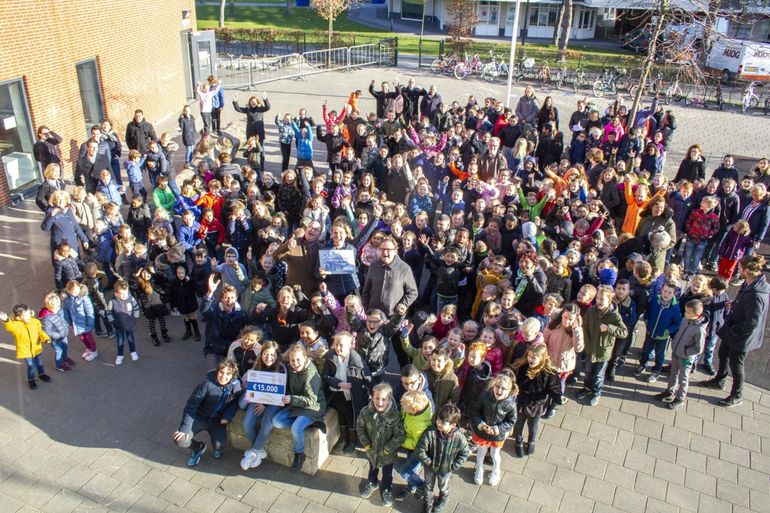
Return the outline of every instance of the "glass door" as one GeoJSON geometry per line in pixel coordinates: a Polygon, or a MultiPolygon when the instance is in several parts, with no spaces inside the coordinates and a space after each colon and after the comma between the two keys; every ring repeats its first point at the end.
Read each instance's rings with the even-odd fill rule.
{"type": "Polygon", "coordinates": [[[26,97],[22,80],[17,79],[0,83],[0,156],[11,193],[18,192],[39,182],[38,167],[33,158],[33,149],[34,141],[26,97]]]}

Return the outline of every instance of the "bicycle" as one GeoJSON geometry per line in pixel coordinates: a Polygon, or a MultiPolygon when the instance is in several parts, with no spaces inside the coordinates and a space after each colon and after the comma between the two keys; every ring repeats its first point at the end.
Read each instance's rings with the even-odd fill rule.
{"type": "Polygon", "coordinates": [[[531,58],[527,58],[514,65],[512,72],[513,79],[516,81],[522,80],[524,78],[531,78],[534,73],[535,77],[537,73],[535,70],[535,61],[531,58]]]}
{"type": "Polygon", "coordinates": [[[589,82],[588,77],[584,70],[578,68],[575,73],[573,84],[573,89],[574,93],[578,93],[579,89],[589,86],[589,82]]]}
{"type": "Polygon", "coordinates": [[[551,81],[551,71],[546,61],[540,67],[538,71],[537,78],[537,82],[538,86],[542,88],[547,86],[551,81]]]}
{"type": "Polygon", "coordinates": [[[469,62],[466,56],[464,60],[457,63],[454,69],[454,77],[460,80],[465,79],[469,75],[476,74],[480,74],[483,68],[483,64],[478,54],[475,54],[469,62]]]}
{"type": "MultiPolygon", "coordinates": [[[[653,79],[649,77],[642,90],[642,95],[651,94],[655,95],[663,91],[663,81],[662,76],[659,72],[653,79]]],[[[629,81],[629,95],[632,99],[635,98],[637,92],[640,86],[639,80],[629,81]]]]}
{"type": "Polygon", "coordinates": [[[562,87],[566,79],[567,74],[567,70],[565,67],[561,67],[556,70],[554,78],[555,86],[556,90],[561,90],[562,87]]]}
{"type": "Polygon", "coordinates": [[[601,75],[593,82],[592,89],[594,96],[601,98],[606,93],[613,95],[617,93],[617,86],[615,80],[614,72],[606,69],[604,69],[601,75]]]}
{"type": "Polygon", "coordinates": [[[741,104],[742,112],[745,113],[750,109],[756,109],[759,104],[759,98],[755,91],[755,87],[756,83],[754,81],[750,81],[746,87],[743,95],[741,104]]]}
{"type": "Polygon", "coordinates": [[[723,110],[723,100],[722,96],[721,85],[719,81],[717,81],[714,96],[714,102],[710,101],[705,90],[700,94],[696,94],[691,91],[686,94],[683,99],[686,106],[690,106],[694,105],[703,107],[707,109],[712,109],[723,110]]]}
{"type": "Polygon", "coordinates": [[[672,101],[677,102],[681,101],[684,97],[683,92],[679,84],[679,77],[676,77],[673,83],[665,89],[664,102],[667,105],[671,103],[672,101]]]}
{"type": "Polygon", "coordinates": [[[432,72],[436,74],[449,73],[453,72],[454,68],[457,63],[457,56],[453,54],[454,55],[449,55],[439,59],[435,59],[431,64],[430,68],[432,72]]]}
{"type": "Polygon", "coordinates": [[[488,81],[493,81],[500,77],[508,77],[508,66],[500,55],[499,59],[494,55],[494,51],[490,50],[489,54],[491,55],[492,61],[484,65],[481,74],[481,78],[488,81]]]}

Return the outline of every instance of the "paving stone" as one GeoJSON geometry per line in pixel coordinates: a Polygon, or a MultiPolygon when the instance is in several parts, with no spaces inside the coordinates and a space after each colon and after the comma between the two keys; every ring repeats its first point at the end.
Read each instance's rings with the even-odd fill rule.
{"type": "Polygon", "coordinates": [[[80,489],[78,493],[95,502],[100,502],[106,499],[116,489],[120,482],[104,474],[98,473],[80,489]]]}
{"type": "Polygon", "coordinates": [[[706,472],[706,456],[702,454],[689,450],[690,449],[679,448],[677,452],[676,463],[685,467],[702,472],[706,472]]]}
{"type": "Polygon", "coordinates": [[[617,465],[622,465],[625,459],[626,453],[626,449],[616,444],[611,444],[603,440],[600,440],[597,447],[596,456],[597,458],[610,463],[614,463],[617,465]]]}
{"type": "Polygon", "coordinates": [[[70,470],[58,479],[56,483],[64,488],[71,490],[77,490],[80,488],[93,478],[97,474],[94,470],[79,464],[73,464],[70,470]]]}
{"type": "Polygon", "coordinates": [[[759,435],[745,431],[733,429],[732,432],[731,443],[736,446],[752,451],[761,452],[761,439],[759,435]]]}
{"type": "Polygon", "coordinates": [[[609,463],[607,466],[604,478],[607,481],[620,487],[633,488],[636,479],[637,473],[636,471],[629,469],[613,463],[609,463]]]}
{"type": "Polygon", "coordinates": [[[742,425],[742,416],[738,413],[737,413],[735,408],[728,409],[722,408],[715,408],[714,415],[714,422],[722,425],[740,429],[742,425]]]}
{"type": "Polygon", "coordinates": [[[145,513],[165,510],[169,505],[169,503],[152,494],[144,493],[132,506],[128,511],[128,513],[145,513]]]}
{"type": "Polygon", "coordinates": [[[770,491],[770,479],[766,473],[760,472],[743,467],[738,467],[738,483],[749,487],[761,493],[766,493],[770,491]]]}
{"type": "MultiPolygon", "coordinates": [[[[513,476],[505,472],[498,487],[499,491],[520,499],[525,499],[528,497],[535,480],[528,477],[524,476],[513,476]]],[[[558,478],[560,468],[557,468],[556,475],[558,478]]],[[[582,489],[582,480],[580,486],[582,489]]]]}
{"type": "MultiPolygon", "coordinates": [[[[742,423],[741,430],[745,432],[752,433],[764,437],[770,437],[770,424],[763,420],[760,420],[746,416],[742,416],[741,419],[742,423]]],[[[762,395],[770,397],[770,394],[766,393],[762,395]]],[[[770,407],[769,403],[768,407],[770,407]]]]}
{"type": "Polygon", "coordinates": [[[691,432],[672,426],[663,426],[662,440],[666,442],[677,446],[686,448],[689,447],[691,432]]]}
{"type": "MultiPolygon", "coordinates": [[[[558,511],[573,513],[593,513],[595,502],[592,500],[572,492],[565,492],[562,496],[561,503],[558,511]]],[[[541,513],[543,510],[541,507],[541,513]]]]}
{"type": "Polygon", "coordinates": [[[570,438],[571,431],[559,428],[547,423],[541,430],[539,441],[543,441],[548,443],[552,446],[556,446],[566,448],[570,438]]]}
{"type": "Polygon", "coordinates": [[[650,439],[646,436],[639,434],[634,434],[632,444],[630,448],[638,452],[645,453],[647,452],[647,447],[650,439]]]}
{"type": "Polygon", "coordinates": [[[161,498],[177,506],[183,506],[189,502],[196,493],[200,490],[199,486],[186,480],[178,478],[171,482],[160,495],[161,498]]]}
{"type": "Polygon", "coordinates": [[[664,405],[656,401],[655,403],[649,405],[648,413],[645,418],[651,421],[664,425],[673,425],[675,418],[675,412],[671,410],[664,405]]]}
{"type": "Polygon", "coordinates": [[[731,437],[731,426],[715,422],[704,421],[702,431],[704,436],[721,441],[724,440],[729,440],[731,437]]]}
{"type": "Polygon", "coordinates": [[[685,469],[676,464],[659,459],[655,463],[655,476],[665,480],[670,483],[674,483],[680,485],[684,484],[685,469]]]}
{"type": "Polygon", "coordinates": [[[631,414],[620,411],[614,410],[610,410],[607,421],[608,425],[618,428],[624,431],[632,431],[634,427],[635,420],[635,416],[631,414]]]}
{"type": "Polygon", "coordinates": [[[646,418],[648,413],[648,404],[637,401],[631,400],[624,400],[621,405],[620,411],[634,415],[640,418],[646,418]]]}
{"type": "Polygon", "coordinates": [[[556,465],[539,460],[528,458],[523,475],[525,476],[541,482],[551,482],[551,481],[556,470],[556,465]]]}
{"type": "Polygon", "coordinates": [[[666,501],[681,508],[691,511],[697,511],[699,496],[697,492],[688,489],[675,483],[669,482],[667,490],[666,501]]]}
{"type": "Polygon", "coordinates": [[[707,459],[706,473],[712,476],[733,482],[737,482],[738,473],[736,464],[732,463],[708,456],[707,459]]]}
{"type": "Polygon", "coordinates": [[[770,456],[754,452],[753,451],[750,455],[750,469],[770,474],[770,456]]]}
{"type": "Polygon", "coordinates": [[[360,498],[355,498],[335,492],[332,492],[324,505],[336,511],[343,513],[352,513],[362,501],[360,498]]]}
{"type": "Polygon", "coordinates": [[[711,496],[700,495],[699,500],[698,513],[738,513],[735,508],[740,507],[711,496]]]}
{"type": "MultiPolygon", "coordinates": [[[[221,506],[224,501],[225,497],[210,490],[203,489],[199,489],[191,499],[187,503],[185,506],[185,510],[195,513],[210,513],[217,510],[221,506]]],[[[292,503],[296,503],[305,500],[292,497],[292,503]]],[[[294,511],[302,511],[303,508],[294,511]]]]}
{"type": "Polygon", "coordinates": [[[768,501],[767,493],[760,493],[754,490],[750,490],[750,509],[757,512],[766,513],[770,512],[770,501],[768,501]]]}
{"type": "Polygon", "coordinates": [[[617,438],[618,430],[617,428],[601,423],[604,421],[593,420],[588,435],[590,438],[596,438],[613,444],[617,438]]]}
{"type": "Polygon", "coordinates": [[[655,467],[655,459],[649,455],[633,450],[629,450],[626,454],[626,458],[624,462],[624,467],[643,473],[652,475],[655,467]]]}
{"type": "Polygon", "coordinates": [[[48,501],[41,509],[42,512],[47,513],[71,513],[77,506],[83,502],[83,498],[70,490],[64,489],[48,501]]]}
{"type": "Polygon", "coordinates": [[[711,404],[705,403],[698,401],[692,400],[688,400],[686,403],[686,411],[688,415],[700,418],[707,421],[713,421],[714,417],[714,408],[711,404]]]}
{"type": "Polygon", "coordinates": [[[717,489],[716,498],[745,507],[749,507],[749,489],[744,486],[721,479],[717,479],[717,489]]]}
{"type": "MultiPolygon", "coordinates": [[[[536,504],[513,498],[508,502],[508,504],[504,512],[505,513],[539,513],[541,507],[536,504]]],[[[477,510],[474,509],[469,511],[463,510],[463,513],[476,513],[477,510]]],[[[455,510],[455,513],[458,513],[458,510],[455,510]]]]}
{"type": "Polygon", "coordinates": [[[572,469],[575,465],[579,454],[575,451],[565,448],[555,446],[551,446],[549,449],[548,454],[545,460],[550,463],[572,469]]]}
{"type": "Polygon", "coordinates": [[[579,416],[573,414],[567,413],[565,415],[561,425],[562,428],[573,432],[581,433],[587,435],[590,428],[591,421],[589,419],[579,416]]]}
{"type": "Polygon", "coordinates": [[[647,454],[657,459],[671,462],[675,462],[676,460],[677,447],[669,443],[660,441],[655,439],[649,439],[647,447],[647,454]]]}
{"type": "Polygon", "coordinates": [[[705,436],[696,434],[691,436],[690,443],[690,450],[709,456],[715,457],[719,457],[719,441],[705,436]]]}
{"type": "Polygon", "coordinates": [[[662,424],[646,419],[648,418],[637,417],[635,422],[634,433],[640,434],[648,438],[656,439],[660,440],[663,428],[662,424]]]}
{"type": "Polygon", "coordinates": [[[0,513],[14,513],[18,512],[21,508],[25,506],[23,503],[17,500],[10,497],[6,497],[3,501],[0,501],[0,513]]]}
{"type": "Polygon", "coordinates": [[[174,476],[168,474],[155,469],[153,469],[148,473],[135,485],[149,495],[159,496],[174,480],[174,476]]]}
{"type": "Polygon", "coordinates": [[[606,462],[602,460],[584,454],[580,454],[578,457],[577,463],[575,467],[575,471],[599,479],[604,479],[606,466],[606,462]]]}
{"type": "Polygon", "coordinates": [[[674,505],[668,503],[662,500],[659,500],[652,497],[648,497],[646,507],[646,513],[678,513],[680,510],[680,508],[674,505]]]}
{"type": "Polygon", "coordinates": [[[637,492],[645,496],[652,497],[662,500],[665,500],[668,483],[663,479],[642,473],[638,473],[636,476],[636,480],[633,488],[637,492]]]}
{"type": "Polygon", "coordinates": [[[607,401],[608,402],[606,397],[603,397],[603,403],[599,405],[593,407],[589,407],[583,408],[580,414],[580,417],[595,422],[606,424],[610,409],[606,405],[607,401]]]}
{"type": "Polygon", "coordinates": [[[612,502],[615,490],[615,486],[608,482],[593,478],[594,477],[587,477],[583,488],[582,495],[591,499],[597,502],[601,502],[607,504],[611,504],[612,502]]]}
{"type": "MultiPolygon", "coordinates": [[[[472,505],[487,511],[500,511],[504,510],[510,497],[510,496],[488,487],[489,486],[482,486],[478,491],[472,505]]],[[[538,485],[536,480],[533,490],[538,485]]]]}
{"type": "Polygon", "coordinates": [[[690,469],[687,469],[685,473],[685,487],[695,490],[703,494],[711,496],[716,496],[716,478],[705,473],[690,469]]]}
{"type": "Polygon", "coordinates": [[[564,490],[579,494],[582,492],[585,482],[586,476],[577,472],[562,467],[558,467],[551,483],[556,486],[564,490]]]}
{"type": "Polygon", "coordinates": [[[570,449],[577,452],[591,456],[595,455],[598,444],[598,439],[592,438],[577,432],[573,432],[570,436],[570,440],[567,446],[570,449]]]}
{"type": "Polygon", "coordinates": [[[638,493],[626,488],[616,488],[614,498],[613,505],[623,511],[630,513],[644,513],[646,506],[646,496],[638,493]]]}
{"type": "Polygon", "coordinates": [[[726,442],[720,442],[720,459],[747,467],[750,467],[750,451],[742,448],[733,446],[726,442]]]}

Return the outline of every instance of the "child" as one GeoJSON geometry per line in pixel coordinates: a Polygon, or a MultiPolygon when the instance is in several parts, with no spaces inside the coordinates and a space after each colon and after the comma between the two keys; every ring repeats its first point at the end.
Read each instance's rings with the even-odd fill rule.
{"type": "Polygon", "coordinates": [[[492,376],[498,374],[503,368],[505,364],[503,349],[498,339],[496,331],[493,327],[488,326],[482,329],[479,339],[481,342],[485,344],[486,350],[485,358],[490,364],[492,372],[492,376]]]}
{"type": "Polygon", "coordinates": [[[446,347],[450,353],[450,357],[453,361],[456,369],[459,369],[465,359],[465,344],[462,342],[463,338],[463,332],[461,328],[455,327],[450,330],[446,337],[439,342],[442,347],[446,347]]]}
{"type": "Polygon", "coordinates": [[[142,170],[144,169],[146,158],[142,156],[139,150],[134,149],[129,151],[128,159],[125,161],[124,165],[126,169],[132,196],[132,202],[136,197],[141,197],[144,202],[147,198],[147,192],[144,186],[142,170]]]}
{"type": "Polygon", "coordinates": [[[615,301],[619,310],[623,323],[626,328],[628,333],[626,337],[616,339],[613,350],[612,357],[609,362],[605,376],[605,380],[611,384],[614,380],[617,367],[623,365],[633,342],[633,336],[639,316],[637,309],[637,305],[631,295],[631,285],[629,281],[625,279],[620,279],[615,286],[615,301]]]}
{"type": "Polygon", "coordinates": [[[327,340],[320,335],[314,321],[304,321],[299,328],[299,342],[303,343],[309,356],[320,372],[323,367],[324,361],[324,357],[329,348],[327,340]]]}
{"type": "Polygon", "coordinates": [[[517,405],[517,415],[513,432],[516,456],[521,457],[534,454],[536,440],[540,418],[546,411],[548,402],[559,404],[563,403],[557,371],[550,359],[546,345],[540,344],[528,348],[526,354],[512,365],[512,369],[515,375],[518,388],[517,405]],[[528,427],[529,433],[526,447],[523,441],[523,431],[525,422],[528,427]]]}
{"type": "Polygon", "coordinates": [[[429,385],[437,411],[441,409],[445,404],[450,403],[457,404],[460,396],[460,391],[458,379],[454,371],[454,364],[450,356],[448,349],[439,347],[433,350],[426,373],[429,385]]]}
{"type": "Polygon", "coordinates": [[[66,290],[67,296],[64,301],[63,306],[64,314],[68,324],[72,326],[74,334],[79,338],[86,348],[86,350],[81,357],[88,362],[93,361],[98,355],[93,331],[95,322],[94,307],[83,286],[75,280],[71,280],[66,285],[66,290]]]}
{"type": "Polygon", "coordinates": [[[701,259],[709,240],[719,232],[719,216],[714,212],[714,208],[719,205],[719,200],[713,196],[707,196],[702,199],[700,203],[700,207],[692,211],[688,217],[685,224],[685,232],[687,235],[683,260],[684,273],[683,279],[687,280],[697,273],[701,259]]]}
{"type": "Polygon", "coordinates": [[[220,273],[222,278],[223,285],[232,285],[236,290],[239,297],[248,284],[246,267],[239,260],[240,255],[238,250],[233,247],[229,247],[225,252],[225,262],[217,265],[216,259],[212,259],[212,271],[220,273]]]}
{"type": "Polygon", "coordinates": [[[446,303],[439,309],[439,317],[436,322],[433,323],[431,332],[438,340],[442,340],[447,336],[449,332],[457,326],[457,308],[456,303],[446,303]]]}
{"type": "Polygon", "coordinates": [[[197,133],[194,116],[191,113],[190,105],[185,105],[181,114],[178,119],[179,130],[182,135],[182,142],[185,147],[185,167],[189,169],[193,169],[193,155],[197,137],[197,133]]]}
{"type": "Polygon", "coordinates": [[[130,228],[137,241],[147,243],[147,234],[152,224],[152,219],[149,208],[142,196],[137,195],[132,197],[130,207],[127,214],[126,223],[130,228]]]}
{"type": "Polygon", "coordinates": [[[542,326],[538,318],[530,317],[523,322],[515,336],[516,344],[512,347],[511,358],[511,363],[515,362],[525,355],[528,348],[534,345],[543,344],[542,326]]]}
{"type": "Polygon", "coordinates": [[[701,301],[694,299],[688,302],[685,307],[685,314],[674,337],[672,338],[671,349],[672,356],[671,371],[666,390],[655,397],[668,403],[668,407],[673,410],[677,410],[683,407],[687,392],[689,381],[690,370],[693,365],[698,354],[703,350],[707,320],[703,314],[703,305],[701,301]]]}
{"type": "MultiPolygon", "coordinates": [[[[559,315],[550,321],[543,334],[543,340],[548,350],[549,355],[558,373],[560,384],[560,390],[563,396],[566,386],[566,380],[575,368],[578,354],[584,350],[584,336],[582,322],[578,307],[571,303],[566,305],[559,315]]],[[[544,417],[548,419],[553,417],[559,404],[551,403],[544,417]]]]}
{"type": "Polygon", "coordinates": [[[400,399],[402,421],[404,426],[405,438],[401,447],[406,450],[407,456],[401,467],[399,474],[407,483],[396,495],[397,500],[403,500],[411,494],[416,494],[420,499],[424,486],[424,481],[419,475],[421,465],[417,458],[415,451],[416,446],[422,435],[432,424],[433,409],[432,404],[428,397],[424,392],[417,390],[407,390],[400,399]]]}
{"type": "Polygon", "coordinates": [[[361,412],[356,423],[356,429],[358,437],[366,452],[369,463],[369,472],[367,481],[362,483],[360,489],[361,497],[368,499],[379,486],[382,501],[385,508],[393,505],[392,486],[392,473],[397,451],[405,439],[404,425],[399,412],[394,403],[391,385],[384,383],[380,383],[373,388],[371,402],[361,412]],[[382,481],[381,486],[377,479],[382,469],[382,481]]]}
{"type": "Polygon", "coordinates": [[[43,329],[40,320],[32,317],[33,311],[23,304],[16,304],[13,308],[13,320],[4,312],[0,312],[0,319],[3,323],[6,330],[14,336],[16,347],[16,359],[23,359],[27,367],[27,378],[30,389],[36,389],[35,370],[41,381],[50,383],[51,379],[45,372],[42,355],[42,344],[51,342],[50,338],[43,329]]]}
{"type": "Polygon", "coordinates": [[[465,418],[469,418],[471,409],[478,398],[486,388],[492,378],[492,372],[490,363],[485,358],[487,351],[486,345],[482,342],[478,341],[469,345],[465,361],[459,368],[457,373],[458,377],[458,383],[461,390],[460,395],[459,406],[465,418]]]}
{"type": "Polygon", "coordinates": [[[212,208],[206,207],[202,209],[201,219],[197,235],[197,237],[203,241],[207,250],[208,254],[216,258],[222,258],[221,250],[225,237],[225,228],[215,216],[212,208]]]}
{"type": "Polygon", "coordinates": [[[320,282],[319,287],[323,301],[325,305],[337,321],[337,331],[347,331],[351,333],[355,340],[357,333],[350,326],[347,321],[346,310],[354,311],[357,318],[361,321],[365,321],[366,317],[366,313],[361,303],[360,297],[354,294],[350,294],[346,296],[342,305],[337,301],[336,297],[329,292],[325,282],[320,282]]]}
{"type": "Polygon", "coordinates": [[[723,277],[719,276],[715,276],[709,281],[709,286],[711,290],[711,300],[703,306],[708,316],[708,323],[703,354],[703,371],[710,376],[715,376],[716,372],[713,366],[713,358],[717,340],[717,331],[721,328],[724,323],[726,308],[729,298],[726,291],[728,286],[727,280],[723,277]]]}
{"type": "Polygon", "coordinates": [[[410,342],[409,336],[414,327],[411,323],[401,328],[401,343],[403,349],[413,364],[419,369],[423,369],[427,367],[433,350],[439,345],[438,341],[435,337],[428,335],[422,338],[422,342],[419,348],[414,347],[410,342]]]}
{"type": "Polygon", "coordinates": [[[81,272],[82,264],[79,258],[77,251],[73,249],[67,240],[63,240],[59,245],[53,255],[55,285],[57,290],[63,290],[65,284],[72,280],[78,281],[83,277],[81,272]]]}
{"type": "Polygon", "coordinates": [[[172,308],[174,308],[182,315],[185,327],[185,331],[181,338],[183,340],[187,340],[195,334],[195,341],[200,341],[201,337],[196,318],[196,312],[198,308],[198,303],[196,293],[197,288],[195,283],[188,275],[186,265],[182,263],[178,263],[173,266],[174,270],[174,276],[169,285],[169,302],[172,308]]]}
{"type": "Polygon", "coordinates": [[[69,327],[64,316],[61,299],[56,292],[47,293],[44,299],[44,308],[40,310],[38,317],[41,319],[43,329],[50,338],[55,352],[55,362],[56,370],[61,371],[70,371],[72,366],[76,363],[68,357],[68,341],[67,336],[69,327]]]}
{"type": "Polygon", "coordinates": [[[105,274],[99,270],[94,262],[89,262],[85,267],[85,275],[82,282],[94,307],[95,313],[95,335],[101,337],[114,338],[113,320],[108,308],[108,304],[105,298],[102,283],[105,274]],[[101,327],[102,321],[104,324],[104,331],[101,327]]]}
{"type": "Polygon", "coordinates": [[[384,379],[385,368],[388,362],[388,353],[391,339],[402,322],[407,309],[405,305],[399,304],[395,309],[393,317],[386,323],[385,316],[380,309],[371,309],[367,312],[365,326],[358,316],[358,312],[350,308],[346,309],[348,324],[357,332],[356,343],[356,348],[368,366],[372,374],[372,383],[378,383],[384,379]]]}
{"type": "Polygon", "coordinates": [[[171,342],[166,325],[165,318],[169,313],[167,308],[161,297],[158,278],[151,266],[147,266],[140,269],[136,275],[138,287],[138,298],[144,315],[149,321],[149,331],[153,345],[157,347],[161,345],[157,336],[156,325],[156,321],[159,322],[163,339],[167,343],[171,342]]]}
{"type": "Polygon", "coordinates": [[[115,362],[116,365],[121,365],[124,360],[124,343],[128,342],[130,354],[132,361],[136,361],[140,358],[136,351],[135,338],[135,325],[140,313],[139,305],[134,297],[130,294],[128,283],[120,279],[115,285],[114,290],[114,296],[108,305],[107,310],[112,313],[114,321],[115,333],[117,344],[117,354],[115,362]]]}
{"type": "MultiPolygon", "coordinates": [[[[460,284],[466,277],[470,269],[465,267],[463,263],[459,261],[459,253],[457,249],[451,246],[445,250],[441,256],[436,256],[429,244],[422,244],[431,257],[426,261],[429,267],[436,277],[437,312],[441,315],[443,324],[444,309],[445,305],[451,305],[456,306],[458,302],[460,284]]],[[[421,236],[420,241],[427,240],[427,236],[421,236]]],[[[439,339],[445,337],[445,332],[442,336],[436,335],[439,339]]],[[[455,325],[451,325],[446,330],[450,329],[455,325]]],[[[449,325],[444,322],[444,326],[449,325]]]]}
{"type": "Polygon", "coordinates": [[[100,179],[97,185],[97,192],[103,193],[109,201],[118,205],[122,204],[122,196],[124,193],[124,188],[116,183],[110,170],[104,169],[99,173],[100,179]]]}
{"type": "Polygon", "coordinates": [[[426,430],[420,439],[415,449],[417,459],[424,465],[424,477],[425,481],[423,511],[427,513],[442,511],[448,503],[452,473],[460,469],[468,458],[470,453],[467,441],[458,428],[461,415],[459,410],[454,404],[447,404],[438,411],[435,425],[426,430]],[[435,500],[433,492],[436,482],[438,482],[439,492],[438,500],[435,500]]]}
{"type": "Polygon", "coordinates": [[[746,220],[740,218],[726,234],[719,247],[719,252],[718,275],[723,278],[729,281],[731,280],[738,262],[742,259],[746,252],[753,244],[750,225],[746,220]]]}
{"type": "Polygon", "coordinates": [[[657,381],[662,370],[665,357],[665,353],[669,338],[675,334],[679,326],[682,317],[676,294],[677,285],[668,280],[661,289],[660,294],[651,297],[646,315],[647,333],[641,352],[639,366],[634,373],[639,378],[647,369],[646,365],[655,352],[655,365],[646,380],[649,384],[657,381]]]}
{"type": "Polygon", "coordinates": [[[483,484],[483,463],[488,451],[491,455],[493,467],[488,480],[488,484],[493,487],[499,484],[501,477],[501,450],[508,435],[511,431],[516,420],[516,397],[518,390],[512,374],[507,371],[496,376],[493,380],[490,387],[476,400],[470,414],[471,438],[478,448],[476,455],[475,484],[479,485],[483,484]]]}

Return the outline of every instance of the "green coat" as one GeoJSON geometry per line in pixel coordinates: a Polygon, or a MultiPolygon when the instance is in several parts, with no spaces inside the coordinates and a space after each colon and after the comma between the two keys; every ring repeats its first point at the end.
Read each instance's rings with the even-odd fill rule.
{"type": "Polygon", "coordinates": [[[424,432],[417,445],[415,452],[417,459],[424,465],[438,475],[445,475],[459,469],[469,457],[470,452],[466,437],[456,428],[446,437],[439,434],[437,428],[433,426],[424,432]]]}
{"type": "Polygon", "coordinates": [[[441,408],[446,404],[450,402],[457,405],[460,397],[460,389],[457,375],[451,371],[440,375],[435,373],[432,369],[426,371],[429,387],[433,396],[435,406],[434,417],[441,408]]]}
{"type": "Polygon", "coordinates": [[[591,359],[591,363],[603,362],[608,361],[611,357],[616,339],[625,339],[628,335],[628,330],[623,322],[621,315],[615,303],[612,303],[607,311],[603,313],[595,306],[589,308],[586,312],[583,324],[584,336],[584,341],[586,356],[591,359]],[[600,330],[600,324],[605,324],[609,327],[605,333],[600,330]]]}
{"type": "Polygon", "coordinates": [[[322,386],[322,381],[321,377],[312,361],[308,357],[305,368],[297,372],[292,369],[289,370],[288,383],[288,394],[291,399],[289,406],[290,415],[294,417],[299,416],[304,416],[315,419],[319,419],[324,417],[326,410],[326,401],[322,386]]]}
{"type": "Polygon", "coordinates": [[[381,413],[376,411],[371,403],[364,408],[358,417],[356,429],[359,440],[366,451],[369,460],[374,468],[381,468],[386,465],[393,464],[396,460],[396,452],[404,441],[405,437],[404,425],[400,413],[396,408],[393,400],[385,412],[381,413]]]}
{"type": "Polygon", "coordinates": [[[423,411],[413,415],[405,413],[402,410],[401,414],[403,421],[405,433],[405,438],[402,446],[410,451],[414,450],[421,436],[432,424],[432,419],[433,411],[430,403],[423,411]]]}

